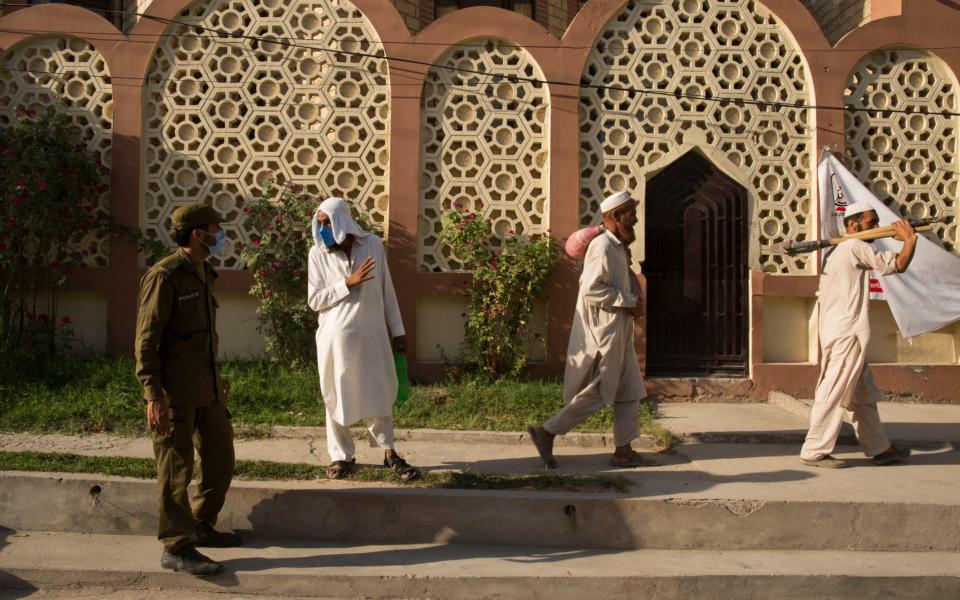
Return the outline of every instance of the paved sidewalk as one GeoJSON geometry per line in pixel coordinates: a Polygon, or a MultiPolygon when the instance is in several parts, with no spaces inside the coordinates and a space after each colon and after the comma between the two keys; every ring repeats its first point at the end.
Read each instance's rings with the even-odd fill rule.
{"type": "MultiPolygon", "coordinates": [[[[835,454],[850,461],[852,469],[830,470],[807,467],[798,460],[799,444],[806,427],[803,418],[766,404],[662,404],[662,423],[683,438],[698,432],[709,432],[716,440],[737,439],[744,431],[772,443],[710,441],[684,443],[665,453],[643,453],[659,465],[635,469],[613,469],[606,464],[612,449],[596,446],[557,446],[556,453],[560,466],[556,473],[580,474],[601,473],[625,476],[634,483],[628,496],[646,498],[693,498],[780,500],[816,499],[825,501],[916,502],[951,505],[960,503],[960,456],[951,443],[960,441],[960,406],[884,405],[881,410],[891,431],[908,439],[924,439],[927,443],[905,464],[876,468],[854,446],[842,445],[835,454]]],[[[544,473],[533,446],[514,433],[507,444],[475,443],[476,435],[465,431],[461,442],[446,431],[442,442],[400,441],[396,447],[411,463],[426,469],[447,469],[489,473],[544,473]]],[[[58,451],[89,455],[151,457],[150,440],[103,435],[75,436],[25,434],[0,434],[0,450],[58,451]]],[[[239,459],[326,464],[328,459],[323,438],[290,438],[238,440],[236,446],[239,459]]],[[[361,439],[358,444],[358,461],[364,464],[380,464],[383,453],[361,439]]],[[[331,485],[322,479],[315,485],[331,485]]]]}
{"type": "Polygon", "coordinates": [[[622,551],[441,544],[375,545],[256,540],[241,548],[208,550],[208,554],[225,564],[226,573],[202,579],[159,569],[157,540],[143,536],[24,532],[7,537],[0,558],[8,579],[19,578],[26,594],[34,581],[48,589],[125,588],[180,590],[181,598],[193,598],[196,591],[226,594],[240,590],[250,593],[284,594],[288,597],[321,596],[417,598],[658,598],[666,600],[686,598],[866,598],[870,597],[939,598],[957,592],[960,555],[953,553],[914,552],[898,553],[764,550],[748,551],[644,550],[622,551]]]}

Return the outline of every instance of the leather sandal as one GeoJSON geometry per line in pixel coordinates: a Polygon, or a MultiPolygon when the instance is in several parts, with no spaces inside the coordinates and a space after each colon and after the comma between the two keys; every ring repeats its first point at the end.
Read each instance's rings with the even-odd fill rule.
{"type": "Polygon", "coordinates": [[[328,478],[338,480],[347,478],[355,469],[356,460],[355,458],[348,461],[337,460],[339,461],[333,461],[333,463],[325,469],[325,473],[328,478]]]}
{"type": "Polygon", "coordinates": [[[419,476],[419,471],[414,467],[410,465],[402,458],[398,456],[393,456],[389,458],[384,458],[384,466],[392,469],[397,476],[404,482],[412,480],[419,476]]]}

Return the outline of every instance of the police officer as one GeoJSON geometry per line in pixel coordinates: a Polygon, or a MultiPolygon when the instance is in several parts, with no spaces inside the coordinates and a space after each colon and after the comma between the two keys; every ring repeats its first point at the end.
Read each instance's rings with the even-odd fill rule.
{"type": "Polygon", "coordinates": [[[206,258],[223,250],[225,234],[215,209],[197,203],[176,208],[171,219],[177,250],[150,268],[140,281],[136,343],[136,375],[144,390],[148,425],[152,431],[158,478],[159,504],[158,537],[164,545],[161,567],[200,576],[222,572],[223,566],[197,551],[197,547],[229,547],[241,544],[238,534],[215,531],[214,527],[233,476],[234,456],[232,425],[225,403],[230,385],[219,376],[216,313],[218,304],[212,292],[217,274],[206,258]],[[191,504],[187,494],[194,466],[194,439],[199,457],[199,481],[191,504]]]}

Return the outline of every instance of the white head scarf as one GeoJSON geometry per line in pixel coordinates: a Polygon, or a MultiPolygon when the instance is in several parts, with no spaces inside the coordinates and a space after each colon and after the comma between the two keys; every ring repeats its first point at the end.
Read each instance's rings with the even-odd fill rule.
{"type": "Polygon", "coordinates": [[[312,218],[312,229],[315,245],[321,248],[325,248],[319,233],[319,223],[317,217],[317,212],[322,212],[329,218],[334,238],[337,244],[342,243],[348,234],[361,238],[368,235],[351,216],[349,204],[343,199],[338,197],[332,197],[323,201],[315,212],[312,218]]]}

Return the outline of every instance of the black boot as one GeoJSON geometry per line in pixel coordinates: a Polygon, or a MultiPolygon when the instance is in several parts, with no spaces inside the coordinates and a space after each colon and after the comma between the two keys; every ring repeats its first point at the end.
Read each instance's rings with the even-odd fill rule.
{"type": "Polygon", "coordinates": [[[199,521],[194,536],[194,542],[197,547],[217,547],[222,548],[239,546],[243,543],[241,536],[232,532],[223,532],[215,530],[209,523],[199,521]]]}
{"type": "Polygon", "coordinates": [[[160,563],[162,568],[178,572],[182,572],[197,576],[206,576],[220,573],[223,569],[223,565],[198,552],[194,547],[189,546],[180,550],[164,550],[160,563]]]}

